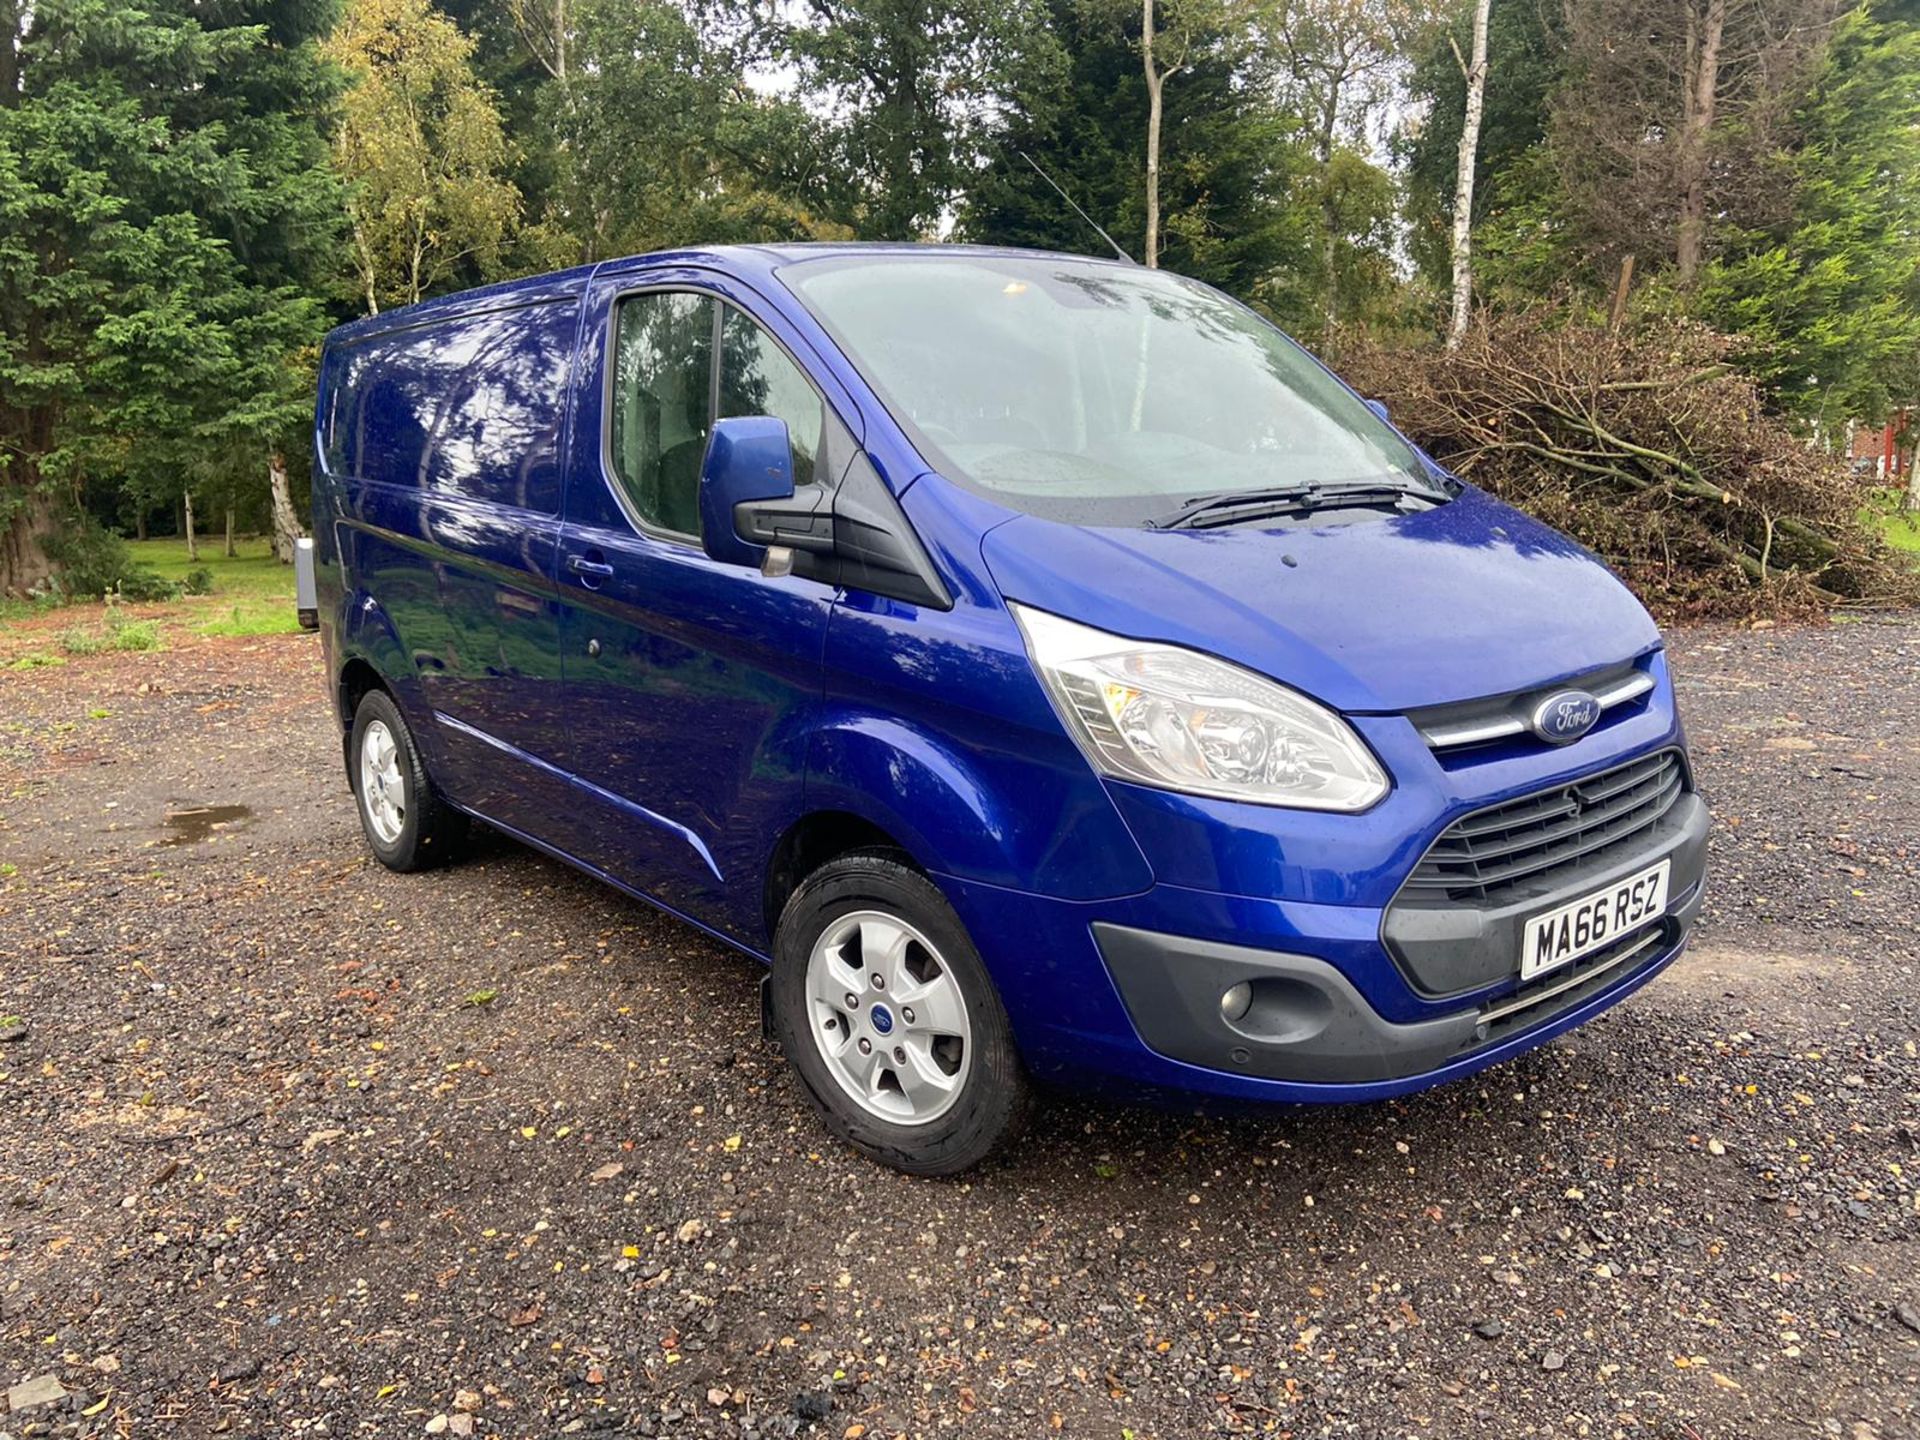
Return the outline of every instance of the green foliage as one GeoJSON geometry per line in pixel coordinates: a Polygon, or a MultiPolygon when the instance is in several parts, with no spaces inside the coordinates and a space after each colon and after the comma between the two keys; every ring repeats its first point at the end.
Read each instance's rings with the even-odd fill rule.
{"type": "Polygon", "coordinates": [[[165,600],[180,592],[177,584],[136,563],[125,542],[87,517],[77,515],[46,541],[46,549],[57,568],[52,586],[53,591],[67,598],[92,599],[115,595],[137,601],[165,600]]]}
{"type": "Polygon", "coordinates": [[[550,201],[552,222],[576,240],[578,256],[596,258],[695,243],[731,243],[843,236],[848,232],[828,219],[838,158],[824,127],[798,105],[755,95],[727,50],[703,37],[686,15],[671,6],[615,0],[585,0],[575,8],[569,72],[544,86],[539,118],[557,159],[550,201]]]}
{"type": "Polygon", "coordinates": [[[46,536],[74,503],[53,500],[52,486],[77,497],[88,483],[119,480],[156,499],[225,471],[296,426],[310,394],[310,347],[326,323],[317,295],[338,226],[338,195],[318,129],[331,92],[313,40],[330,16],[325,5],[244,0],[213,7],[187,0],[43,0],[9,8],[14,31],[5,37],[8,103],[0,108],[0,322],[0,591],[25,589],[47,578],[46,536]]]}
{"type": "Polygon", "coordinates": [[[1014,100],[1009,82],[1033,48],[1046,43],[1039,0],[812,0],[808,7],[768,7],[760,25],[762,38],[834,115],[832,163],[850,180],[842,217],[860,238],[903,240],[927,238],[962,189],[988,113],[1014,100]]]}
{"type": "Polygon", "coordinates": [[[1521,151],[1495,180],[1501,198],[1477,225],[1473,242],[1477,290],[1482,300],[1524,309],[1547,296],[1571,307],[1598,303],[1605,295],[1605,277],[1590,265],[1570,216],[1558,169],[1548,145],[1543,142],[1521,151]]]}
{"type": "Polygon", "coordinates": [[[1849,418],[1879,419],[1920,389],[1920,144],[1920,26],[1890,24],[1862,9],[1843,20],[1817,84],[1800,110],[1796,147],[1780,160],[1791,176],[1793,203],[1781,223],[1730,237],[1727,253],[1708,271],[1699,300],[1704,315],[1743,338],[1743,359],[1765,378],[1783,407],[1838,423],[1849,418]]]}
{"type": "MultiPolygon", "coordinates": [[[[1494,0],[1489,12],[1487,77],[1475,175],[1475,223],[1503,223],[1508,206],[1525,203],[1529,195],[1528,152],[1546,139],[1549,101],[1563,74],[1562,9],[1548,0],[1494,0]]],[[[1398,149],[1406,168],[1408,249],[1423,275],[1438,288],[1450,285],[1452,212],[1467,88],[1459,57],[1471,50],[1472,6],[1457,6],[1443,24],[1423,34],[1413,56],[1407,89],[1429,107],[1423,124],[1400,140],[1398,149]]]]}
{"type": "Polygon", "coordinates": [[[358,291],[370,313],[386,305],[411,303],[460,277],[469,264],[484,277],[493,273],[521,221],[520,194],[503,174],[510,149],[492,93],[470,68],[474,42],[426,0],[350,0],[342,24],[329,40],[325,51],[351,77],[335,147],[337,167],[350,183],[347,205],[358,291]]]}
{"type": "MultiPolygon", "coordinates": [[[[1105,255],[1107,247],[1020,156],[1029,154],[1120,244],[1138,256],[1144,231],[1147,94],[1139,52],[1141,9],[1118,0],[1050,0],[1045,35],[1032,39],[1020,58],[1013,99],[984,137],[981,163],[968,185],[959,230],[969,240],[1105,255]]],[[[1286,206],[1288,180],[1305,163],[1292,121],[1241,80],[1236,39],[1215,25],[1181,38],[1183,65],[1166,83],[1162,141],[1161,207],[1164,237],[1160,264],[1299,318],[1285,282],[1308,263],[1313,241],[1308,218],[1286,206]]]]}
{"type": "Polygon", "coordinates": [[[138,620],[130,618],[117,608],[110,607],[96,626],[73,626],[60,636],[60,645],[69,655],[86,656],[110,652],[143,652],[161,648],[162,642],[159,623],[154,620],[138,620]]]}
{"type": "Polygon", "coordinates": [[[1281,296],[1280,314],[1314,314],[1319,330],[1330,317],[1346,323],[1392,322],[1397,288],[1394,251],[1397,228],[1397,190],[1393,177],[1354,148],[1337,144],[1326,159],[1300,181],[1296,204],[1302,213],[1314,214],[1319,223],[1319,240],[1302,269],[1274,277],[1281,296]]]}
{"type": "Polygon", "coordinates": [[[182,591],[185,595],[198,597],[210,595],[214,589],[214,581],[211,571],[202,566],[189,571],[182,582],[182,591]]]}

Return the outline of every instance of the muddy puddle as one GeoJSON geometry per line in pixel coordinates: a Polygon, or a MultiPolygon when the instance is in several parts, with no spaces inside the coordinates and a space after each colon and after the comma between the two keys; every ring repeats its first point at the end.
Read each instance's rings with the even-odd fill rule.
{"type": "Polygon", "coordinates": [[[246,826],[252,822],[253,812],[250,806],[234,804],[229,805],[186,806],[168,811],[162,820],[166,835],[157,843],[163,846],[179,846],[205,842],[217,832],[246,826]]]}

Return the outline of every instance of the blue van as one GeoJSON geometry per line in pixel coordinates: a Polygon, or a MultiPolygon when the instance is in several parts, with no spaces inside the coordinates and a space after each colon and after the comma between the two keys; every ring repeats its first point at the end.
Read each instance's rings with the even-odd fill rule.
{"type": "Polygon", "coordinates": [[[767,964],[765,1020],[831,1130],[875,1159],[918,1174],[963,1170],[1016,1133],[1035,1081],[1246,1102],[1368,1101],[1459,1078],[1548,1040],[1629,995],[1679,954],[1701,903],[1706,833],[1659,634],[1643,608],[1591,553],[1440,469],[1315,360],[1247,308],[1196,282],[1115,261],[962,246],[830,245],[700,249],[626,259],[446,297],[342,326],[327,339],[318,385],[308,614],[321,633],[348,773],[373,854],[401,872],[447,859],[474,818],[654,904],[767,964]]]}

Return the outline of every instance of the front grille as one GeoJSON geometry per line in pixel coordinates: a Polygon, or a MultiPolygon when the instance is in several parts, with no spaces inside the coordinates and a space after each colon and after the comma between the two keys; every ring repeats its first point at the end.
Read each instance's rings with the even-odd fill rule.
{"type": "Polygon", "coordinates": [[[1524,882],[1542,880],[1577,864],[1595,864],[1658,823],[1686,791],[1685,767],[1677,751],[1661,751],[1616,768],[1463,817],[1447,828],[1428,850],[1404,887],[1407,898],[1444,898],[1460,902],[1496,902],[1524,882]]]}

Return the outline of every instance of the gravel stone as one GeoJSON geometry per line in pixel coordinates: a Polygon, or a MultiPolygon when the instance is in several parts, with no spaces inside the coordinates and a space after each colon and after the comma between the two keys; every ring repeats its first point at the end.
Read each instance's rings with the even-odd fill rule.
{"type": "MultiPolygon", "coordinates": [[[[309,637],[168,638],[170,648],[4,672],[0,1013],[33,1020],[0,1060],[0,1378],[44,1377],[111,1402],[92,1418],[63,1401],[0,1418],[17,1437],[411,1436],[437,1415],[483,1436],[885,1437],[1403,1437],[1910,1436],[1920,1434],[1920,1350],[1911,1258],[1920,1252],[1920,935],[1920,622],[1864,617],[1824,627],[1682,629],[1668,637],[1700,786],[1715,815],[1705,911],[1690,952],[1623,1004],[1549,1045],[1477,1075],[1387,1104],[1208,1114],[1055,1097],[1013,1153],[956,1182],[904,1179],[830,1143],[759,1024],[758,966],[692,929],[490,832],[452,867],[401,877],[372,864],[357,826],[309,637]],[[246,810],[184,842],[165,817],[214,805],[246,810]]],[[[56,643],[68,613],[0,629],[0,663],[56,643]]]]}

